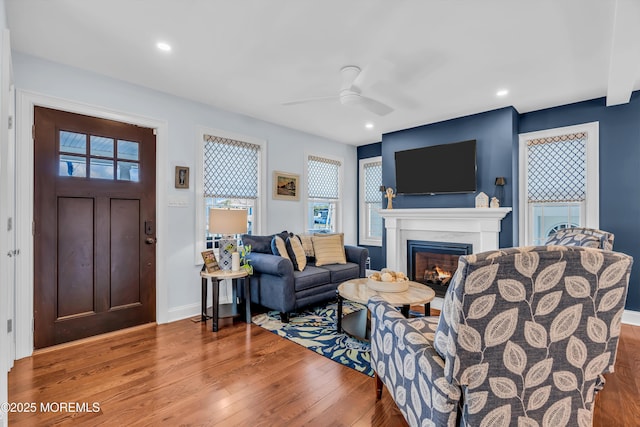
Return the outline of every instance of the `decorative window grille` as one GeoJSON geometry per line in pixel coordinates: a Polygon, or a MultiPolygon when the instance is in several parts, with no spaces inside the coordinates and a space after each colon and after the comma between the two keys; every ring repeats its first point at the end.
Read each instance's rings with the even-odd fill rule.
{"type": "Polygon", "coordinates": [[[528,175],[527,179],[528,191],[527,195],[529,203],[569,202],[583,202],[586,198],[586,146],[587,136],[585,132],[581,133],[527,140],[528,175]]]}
{"type": "Polygon", "coordinates": [[[204,140],[204,197],[250,199],[256,199],[258,195],[260,145],[215,136],[205,135],[204,140]]]}

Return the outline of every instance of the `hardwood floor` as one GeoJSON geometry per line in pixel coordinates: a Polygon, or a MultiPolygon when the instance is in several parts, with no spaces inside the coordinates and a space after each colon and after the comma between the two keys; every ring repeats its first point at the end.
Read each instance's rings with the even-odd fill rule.
{"type": "MultiPolygon", "coordinates": [[[[374,392],[374,379],[343,366],[254,325],[222,323],[220,332],[213,334],[209,326],[185,320],[169,324],[140,328],[48,351],[17,361],[9,376],[9,397],[11,402],[37,403],[36,413],[10,413],[9,426],[34,425],[162,425],[341,426],[406,426],[405,421],[387,392],[376,402],[374,392]],[[85,403],[92,410],[94,401],[99,407],[97,412],[55,411],[62,402],[85,403]],[[51,404],[48,412],[41,410],[40,403],[51,404]]],[[[637,401],[640,390],[640,328],[623,324],[615,374],[608,376],[605,389],[597,397],[594,426],[640,426],[640,406],[637,401]]]]}

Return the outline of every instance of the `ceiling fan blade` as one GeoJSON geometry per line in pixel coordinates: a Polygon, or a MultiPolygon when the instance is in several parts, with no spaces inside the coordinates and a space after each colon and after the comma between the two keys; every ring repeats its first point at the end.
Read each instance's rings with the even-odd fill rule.
{"type": "Polygon", "coordinates": [[[383,103],[367,97],[361,96],[360,99],[361,99],[360,104],[361,105],[368,110],[380,116],[385,116],[395,110],[387,105],[383,103]]]}
{"type": "Polygon", "coordinates": [[[395,71],[395,65],[386,60],[380,59],[373,59],[362,70],[353,81],[352,86],[361,89],[379,81],[388,81],[393,79],[395,71]]]}
{"type": "Polygon", "coordinates": [[[282,103],[281,105],[285,106],[302,104],[309,103],[326,102],[339,100],[339,96],[325,96],[321,97],[315,97],[298,100],[286,102],[282,103]]]}

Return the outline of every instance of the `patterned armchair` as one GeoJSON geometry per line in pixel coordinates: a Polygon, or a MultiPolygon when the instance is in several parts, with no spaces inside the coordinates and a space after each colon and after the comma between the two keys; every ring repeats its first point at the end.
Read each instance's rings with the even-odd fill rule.
{"type": "Polygon", "coordinates": [[[405,319],[397,310],[378,297],[371,298],[368,305],[372,314],[371,337],[371,358],[379,386],[378,397],[383,383],[411,426],[562,426],[566,425],[591,426],[595,391],[602,385],[601,374],[613,371],[632,258],[624,254],[582,247],[560,246],[539,246],[507,249],[460,257],[459,266],[444,299],[441,315],[436,328],[434,318],[405,319]]]}
{"type": "Polygon", "coordinates": [[[596,229],[579,227],[572,227],[559,230],[548,238],[545,244],[550,245],[579,246],[597,248],[613,251],[614,234],[604,231],[596,229]]]}

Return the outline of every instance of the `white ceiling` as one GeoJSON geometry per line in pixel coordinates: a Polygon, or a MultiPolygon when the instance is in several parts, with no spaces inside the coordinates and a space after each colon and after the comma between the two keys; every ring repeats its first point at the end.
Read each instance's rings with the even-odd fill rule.
{"type": "Polygon", "coordinates": [[[610,105],[628,102],[632,90],[640,89],[640,2],[636,0],[322,0],[5,0],[13,49],[211,105],[353,145],[380,141],[383,133],[513,105],[519,113],[605,96],[610,105]],[[396,109],[382,118],[357,106],[344,106],[338,101],[310,104],[281,105],[298,99],[338,95],[341,83],[340,68],[352,64],[364,69],[362,94],[380,101],[396,109]],[[170,53],[159,52],[154,45],[161,40],[173,45],[170,53]],[[507,96],[499,99],[495,93],[502,88],[510,90],[507,96]],[[374,129],[365,129],[364,123],[374,122],[374,129]]]}

